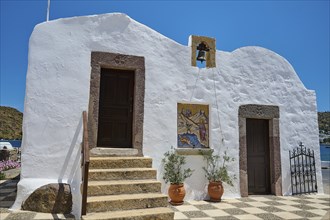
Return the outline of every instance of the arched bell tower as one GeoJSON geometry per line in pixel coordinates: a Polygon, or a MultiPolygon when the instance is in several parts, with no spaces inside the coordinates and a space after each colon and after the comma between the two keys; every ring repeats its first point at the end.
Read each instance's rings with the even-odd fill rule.
{"type": "Polygon", "coordinates": [[[191,65],[193,66],[197,66],[197,50],[199,51],[198,55],[202,55],[201,53],[205,53],[203,55],[205,58],[206,64],[206,68],[211,68],[216,67],[215,54],[216,56],[216,47],[215,38],[200,36],[191,35],[189,38],[189,46],[191,46],[191,65]]]}

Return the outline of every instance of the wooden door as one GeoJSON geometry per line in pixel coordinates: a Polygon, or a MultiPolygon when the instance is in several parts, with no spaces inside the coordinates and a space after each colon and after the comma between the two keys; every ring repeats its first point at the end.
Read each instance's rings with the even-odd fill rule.
{"type": "Polygon", "coordinates": [[[101,69],[100,85],[98,129],[97,147],[132,148],[132,127],[133,111],[134,75],[134,71],[109,69],[101,69]]]}
{"type": "Polygon", "coordinates": [[[246,119],[247,139],[247,147],[248,179],[248,194],[270,194],[270,162],[269,155],[269,120],[251,119],[246,119]]]}

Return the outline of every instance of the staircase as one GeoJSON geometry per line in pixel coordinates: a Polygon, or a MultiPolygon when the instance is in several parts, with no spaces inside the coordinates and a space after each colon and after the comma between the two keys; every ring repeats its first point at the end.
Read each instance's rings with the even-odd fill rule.
{"type": "Polygon", "coordinates": [[[90,157],[90,163],[88,189],[87,206],[87,214],[81,218],[87,220],[95,219],[102,220],[108,219],[135,220],[151,219],[158,220],[168,220],[174,218],[174,212],[168,206],[168,200],[166,195],[161,194],[161,183],[156,180],[156,170],[152,168],[152,159],[141,157],[90,157]]]}

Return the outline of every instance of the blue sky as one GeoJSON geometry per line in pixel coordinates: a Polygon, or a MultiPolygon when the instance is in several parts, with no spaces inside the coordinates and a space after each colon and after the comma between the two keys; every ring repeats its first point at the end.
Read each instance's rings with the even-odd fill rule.
{"type": "MultiPolygon", "coordinates": [[[[117,12],[123,12],[139,22],[182,44],[187,46],[189,34],[202,35],[217,38],[217,50],[231,51],[244,46],[261,46],[274,51],[287,59],[293,66],[302,81],[307,88],[316,91],[319,111],[330,111],[329,86],[330,82],[329,75],[329,13],[330,9],[329,0],[321,1],[312,0],[278,1],[164,1],[86,0],[51,0],[50,20],[66,17],[117,12]]],[[[14,107],[23,112],[24,107],[25,83],[28,59],[28,41],[35,25],[46,21],[47,0],[1,0],[1,61],[0,84],[0,105],[14,107]]]]}

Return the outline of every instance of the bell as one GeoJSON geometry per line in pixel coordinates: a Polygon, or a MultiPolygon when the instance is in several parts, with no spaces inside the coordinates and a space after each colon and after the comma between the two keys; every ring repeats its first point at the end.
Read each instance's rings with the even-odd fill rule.
{"type": "Polygon", "coordinates": [[[202,64],[204,60],[205,62],[206,60],[207,51],[209,51],[209,48],[204,44],[206,43],[202,42],[197,46],[198,54],[198,55],[196,59],[196,60],[201,61],[202,64]]]}
{"type": "Polygon", "coordinates": [[[204,60],[205,62],[206,60],[206,51],[204,50],[199,50],[198,53],[198,55],[196,59],[199,61],[201,61],[202,64],[204,60]]]}

